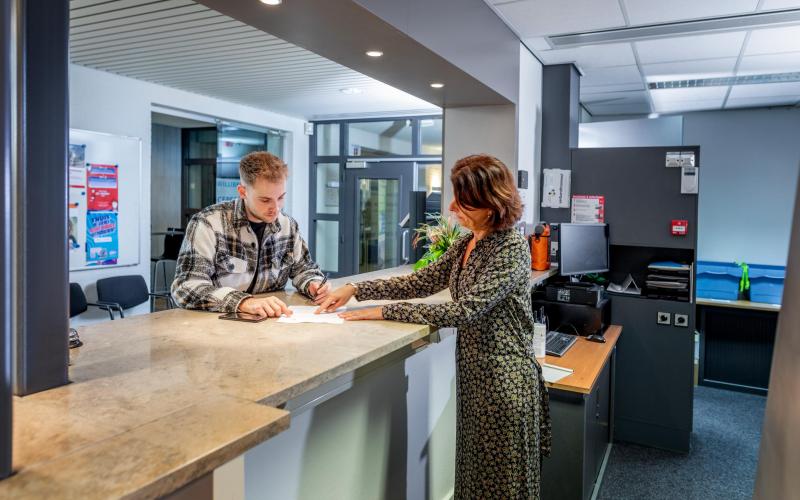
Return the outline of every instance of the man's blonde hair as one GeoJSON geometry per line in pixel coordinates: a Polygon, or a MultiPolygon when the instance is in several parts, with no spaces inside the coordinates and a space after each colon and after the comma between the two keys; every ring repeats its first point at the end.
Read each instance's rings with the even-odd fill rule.
{"type": "Polygon", "coordinates": [[[246,155],[241,159],[239,167],[240,179],[244,184],[252,186],[257,178],[263,178],[271,182],[275,182],[285,180],[288,176],[288,167],[285,162],[273,154],[266,151],[256,151],[246,155]]]}

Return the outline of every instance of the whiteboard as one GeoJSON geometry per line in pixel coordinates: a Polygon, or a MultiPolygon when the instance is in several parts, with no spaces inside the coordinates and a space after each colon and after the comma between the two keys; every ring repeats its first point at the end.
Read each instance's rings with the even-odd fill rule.
{"type": "Polygon", "coordinates": [[[113,267],[138,265],[140,261],[140,212],[142,183],[141,178],[141,139],[76,129],[69,129],[70,156],[67,167],[69,175],[68,240],[70,271],[91,270],[113,267]]]}

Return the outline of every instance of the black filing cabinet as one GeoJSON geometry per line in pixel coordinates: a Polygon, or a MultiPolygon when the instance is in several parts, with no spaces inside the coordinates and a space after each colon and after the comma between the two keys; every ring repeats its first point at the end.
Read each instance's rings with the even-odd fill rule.
{"type": "Polygon", "coordinates": [[[612,323],[624,325],[624,333],[620,338],[617,345],[619,359],[624,361],[617,364],[617,379],[615,399],[615,439],[688,453],[692,423],[693,395],[694,323],[693,304],[681,302],[614,295],[612,299],[612,323]],[[688,316],[688,326],[675,326],[675,314],[688,316]],[[660,313],[668,314],[671,325],[658,324],[660,313]]]}

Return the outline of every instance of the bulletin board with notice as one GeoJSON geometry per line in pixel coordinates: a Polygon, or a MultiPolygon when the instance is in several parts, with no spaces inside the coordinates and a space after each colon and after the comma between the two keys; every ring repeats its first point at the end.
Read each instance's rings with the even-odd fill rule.
{"type": "Polygon", "coordinates": [[[69,184],[68,209],[68,233],[69,267],[71,271],[109,266],[137,265],[140,260],[139,234],[140,230],[141,178],[141,139],[74,129],[70,129],[69,138],[68,172],[69,184]]]}

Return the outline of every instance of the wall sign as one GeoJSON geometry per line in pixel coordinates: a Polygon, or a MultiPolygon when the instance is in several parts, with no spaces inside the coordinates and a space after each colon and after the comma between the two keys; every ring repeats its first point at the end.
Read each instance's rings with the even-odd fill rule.
{"type": "Polygon", "coordinates": [[[601,195],[572,195],[571,223],[604,223],[605,197],[601,195]]]}

